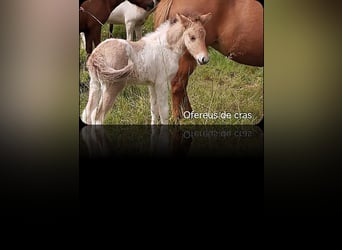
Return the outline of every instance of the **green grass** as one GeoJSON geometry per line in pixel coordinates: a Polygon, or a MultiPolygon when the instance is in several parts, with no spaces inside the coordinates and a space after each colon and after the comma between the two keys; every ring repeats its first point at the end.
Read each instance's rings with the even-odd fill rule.
{"type": "MultiPolygon", "coordinates": [[[[257,124],[263,116],[263,68],[248,66],[236,63],[228,59],[224,56],[211,48],[209,49],[210,61],[207,65],[199,66],[189,79],[187,91],[194,112],[199,113],[208,113],[209,116],[215,113],[219,116],[226,115],[224,119],[220,118],[216,119],[203,118],[191,119],[181,119],[180,124],[190,125],[195,124],[207,125],[212,124],[224,124],[228,125],[245,124],[257,124]],[[249,117],[235,118],[234,114],[243,116],[249,112],[249,117]],[[232,114],[232,118],[227,118],[228,114],[232,114]]],[[[139,124],[150,124],[150,112],[149,95],[147,86],[138,85],[136,86],[128,86],[118,95],[113,108],[108,114],[105,120],[105,124],[120,124],[124,125],[139,124]]],[[[85,62],[85,52],[80,50],[80,82],[82,86],[86,85],[89,81],[88,73],[84,71],[82,66],[85,62]]],[[[84,86],[80,92],[80,112],[82,112],[87,102],[88,96],[88,92],[84,92],[84,86]]],[[[124,26],[115,25],[114,33],[115,37],[126,38],[124,26]]],[[[144,25],[144,34],[152,30],[153,26],[152,15],[144,25]]],[[[108,38],[108,24],[102,30],[102,39],[108,38]]],[[[171,97],[169,97],[170,109],[170,121],[172,124],[171,111],[171,97]]]]}
{"type": "MultiPolygon", "coordinates": [[[[208,65],[198,67],[189,79],[188,94],[192,107],[195,112],[204,113],[206,112],[211,113],[226,114],[231,113],[232,119],[197,119],[196,124],[255,124],[259,122],[263,115],[263,68],[253,67],[236,63],[228,59],[217,51],[210,49],[210,61],[208,65]],[[237,113],[251,113],[252,119],[237,119],[233,116],[237,113]]],[[[194,120],[183,120],[183,124],[194,124],[194,120]]]]}

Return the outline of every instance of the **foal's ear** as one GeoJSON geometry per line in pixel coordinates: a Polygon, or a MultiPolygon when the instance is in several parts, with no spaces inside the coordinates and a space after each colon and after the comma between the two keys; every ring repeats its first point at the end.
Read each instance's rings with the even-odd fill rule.
{"type": "Polygon", "coordinates": [[[182,25],[186,28],[187,28],[191,25],[192,21],[187,17],[181,14],[178,14],[177,12],[176,17],[177,21],[180,21],[182,25]]]}
{"type": "Polygon", "coordinates": [[[209,13],[202,15],[199,17],[200,21],[203,25],[210,21],[212,17],[212,13],[209,13]]]}

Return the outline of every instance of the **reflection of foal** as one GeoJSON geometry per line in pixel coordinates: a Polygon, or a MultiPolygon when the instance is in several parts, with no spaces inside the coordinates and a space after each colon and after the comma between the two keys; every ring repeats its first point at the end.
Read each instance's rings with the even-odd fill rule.
{"type": "Polygon", "coordinates": [[[187,49],[199,64],[206,64],[209,60],[207,48],[205,44],[205,38],[206,32],[203,26],[211,17],[210,13],[191,19],[182,15],[177,14],[174,22],[167,21],[155,31],[142,38],[139,42],[135,42],[119,39],[107,39],[96,47],[88,59],[87,64],[90,76],[89,98],[85,109],[82,114],[82,121],[88,124],[103,124],[105,116],[112,106],[117,95],[127,83],[143,84],[144,83],[149,85],[151,112],[151,124],[157,124],[159,116],[162,124],[168,124],[169,113],[168,100],[168,84],[175,75],[178,69],[178,64],[180,58],[187,49]]]}

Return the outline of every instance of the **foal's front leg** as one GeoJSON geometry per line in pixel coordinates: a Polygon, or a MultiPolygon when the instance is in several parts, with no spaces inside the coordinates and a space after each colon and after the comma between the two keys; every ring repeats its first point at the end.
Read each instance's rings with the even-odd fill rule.
{"type": "Polygon", "coordinates": [[[159,112],[157,102],[157,97],[156,93],[155,86],[149,86],[150,99],[151,115],[151,125],[156,125],[158,122],[158,118],[159,112]]]}
{"type": "Polygon", "coordinates": [[[168,92],[169,92],[168,88],[168,84],[167,80],[163,80],[161,81],[157,81],[155,85],[156,94],[157,98],[157,103],[159,111],[159,114],[161,122],[162,125],[166,125],[168,124],[169,116],[168,96],[168,92]]]}

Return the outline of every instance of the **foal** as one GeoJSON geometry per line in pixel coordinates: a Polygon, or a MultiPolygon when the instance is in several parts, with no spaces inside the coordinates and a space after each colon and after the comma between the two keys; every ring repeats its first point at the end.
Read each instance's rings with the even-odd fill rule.
{"type": "Polygon", "coordinates": [[[158,118],[160,118],[161,124],[168,124],[169,113],[168,100],[168,85],[177,72],[178,68],[179,60],[186,50],[192,55],[198,64],[205,64],[209,62],[208,52],[205,42],[206,31],[203,26],[212,17],[211,12],[192,19],[183,15],[177,15],[174,21],[167,21],[159,27],[156,31],[149,34],[136,42],[119,39],[108,39],[99,44],[88,58],[87,65],[90,76],[89,97],[87,105],[82,114],[82,121],[88,124],[103,124],[105,116],[112,106],[117,95],[124,87],[127,83],[142,84],[147,84],[149,87],[151,111],[151,125],[158,124],[158,118]]]}

